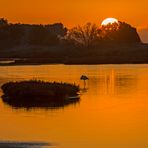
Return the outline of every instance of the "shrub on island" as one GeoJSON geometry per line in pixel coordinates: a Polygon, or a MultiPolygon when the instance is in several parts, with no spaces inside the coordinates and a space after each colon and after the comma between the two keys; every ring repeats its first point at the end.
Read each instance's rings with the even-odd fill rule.
{"type": "Polygon", "coordinates": [[[31,80],[29,81],[13,82],[9,82],[5,84],[3,84],[1,88],[2,88],[4,94],[2,98],[4,102],[15,107],[61,107],[68,104],[77,102],[79,99],[78,95],[80,88],[79,90],[79,86],[77,86],[74,84],[66,83],[50,82],[46,82],[38,80],[31,80]]]}

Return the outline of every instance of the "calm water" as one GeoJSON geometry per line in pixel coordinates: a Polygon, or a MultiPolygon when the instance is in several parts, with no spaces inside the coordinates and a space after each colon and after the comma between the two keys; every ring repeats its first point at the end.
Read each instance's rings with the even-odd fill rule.
{"type": "Polygon", "coordinates": [[[80,102],[76,104],[53,110],[47,109],[15,109],[10,106],[5,104],[0,99],[0,140],[3,141],[34,141],[54,143],[57,148],[148,148],[148,69],[148,65],[97,65],[85,66],[79,65],[80,66],[57,65],[47,65],[45,66],[27,66],[5,67],[0,67],[0,85],[11,80],[19,80],[38,79],[50,81],[61,81],[79,84],[83,91],[80,102]],[[80,79],[81,74],[85,74],[90,78],[85,88],[83,83],[80,79]]]}

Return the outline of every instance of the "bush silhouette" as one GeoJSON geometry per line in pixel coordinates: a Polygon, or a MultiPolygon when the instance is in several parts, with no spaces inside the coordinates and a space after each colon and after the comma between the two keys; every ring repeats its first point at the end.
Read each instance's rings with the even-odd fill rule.
{"type": "Polygon", "coordinates": [[[117,23],[109,24],[104,26],[103,25],[101,29],[102,33],[102,37],[103,41],[107,42],[116,43],[122,43],[126,44],[129,43],[127,44],[139,43],[141,42],[140,38],[136,30],[137,29],[128,24],[124,22],[120,22],[120,21],[117,23]]]}
{"type": "Polygon", "coordinates": [[[33,80],[29,80],[31,81],[12,82],[7,83],[3,85],[1,87],[4,93],[3,100],[5,102],[11,105],[16,106],[20,106],[24,107],[29,106],[53,106],[51,105],[58,106],[59,104],[63,105],[68,104],[73,102],[78,101],[78,97],[71,99],[68,97],[77,96],[79,91],[79,87],[74,84],[64,83],[52,82],[48,82],[33,80]]]}

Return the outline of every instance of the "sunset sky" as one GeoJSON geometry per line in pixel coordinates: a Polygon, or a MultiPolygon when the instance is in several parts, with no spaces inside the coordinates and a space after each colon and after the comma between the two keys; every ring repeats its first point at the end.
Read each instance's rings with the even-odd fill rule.
{"type": "MultiPolygon", "coordinates": [[[[1,17],[3,17],[7,18],[10,22],[33,23],[38,23],[36,24],[45,23],[43,24],[58,22],[62,22],[65,26],[70,27],[68,28],[75,26],[73,25],[83,24],[87,22],[93,22],[99,25],[100,25],[101,21],[106,18],[109,17],[114,17],[118,19],[119,20],[124,21],[134,26],[140,30],[148,28],[148,10],[147,12],[148,1],[146,0],[91,0],[0,0],[0,13],[1,17]]],[[[147,36],[144,34],[143,32],[144,36],[147,36]]]]}

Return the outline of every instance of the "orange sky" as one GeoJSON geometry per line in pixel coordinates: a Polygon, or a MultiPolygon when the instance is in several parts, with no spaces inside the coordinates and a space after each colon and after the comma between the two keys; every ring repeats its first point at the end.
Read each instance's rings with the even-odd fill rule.
{"type": "Polygon", "coordinates": [[[131,24],[139,29],[144,28],[148,28],[148,19],[147,21],[148,13],[147,8],[148,4],[148,0],[0,0],[0,17],[4,17],[8,19],[10,22],[33,23],[48,23],[61,22],[65,24],[65,26],[71,27],[75,25],[87,23],[85,22],[93,22],[98,24],[99,25],[104,18],[109,17],[114,17],[122,21],[124,21],[131,24]]]}

